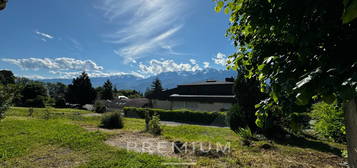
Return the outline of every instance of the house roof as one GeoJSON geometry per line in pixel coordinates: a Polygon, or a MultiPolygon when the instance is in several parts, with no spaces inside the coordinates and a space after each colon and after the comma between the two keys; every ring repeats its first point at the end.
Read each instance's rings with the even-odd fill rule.
{"type": "Polygon", "coordinates": [[[235,94],[234,96],[233,90],[234,82],[226,81],[207,81],[205,82],[195,83],[179,85],[175,88],[163,91],[163,92],[151,95],[149,98],[152,99],[166,100],[179,101],[190,101],[211,102],[209,103],[216,102],[226,102],[233,103],[235,99],[235,94]]]}
{"type": "Polygon", "coordinates": [[[234,82],[218,81],[207,81],[205,82],[196,83],[186,84],[182,84],[177,86],[190,86],[205,85],[234,85],[234,82]]]}

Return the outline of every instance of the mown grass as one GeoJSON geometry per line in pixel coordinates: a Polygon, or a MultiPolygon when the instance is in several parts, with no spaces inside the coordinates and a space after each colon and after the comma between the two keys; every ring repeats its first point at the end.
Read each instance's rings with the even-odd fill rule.
{"type": "MultiPolygon", "coordinates": [[[[69,109],[51,109],[50,111],[54,113],[49,121],[42,118],[45,109],[35,109],[35,113],[32,117],[28,117],[28,108],[11,108],[7,113],[7,118],[0,123],[0,167],[51,167],[51,164],[64,165],[72,163],[78,163],[68,167],[165,167],[160,163],[174,160],[154,155],[134,153],[108,146],[102,142],[119,132],[115,132],[109,133],[96,131],[90,132],[83,128],[87,126],[96,127],[99,125],[101,117],[97,116],[84,117],[82,114],[92,113],[88,111],[69,109]],[[56,157],[52,157],[53,153],[56,153],[56,157]]],[[[344,145],[313,140],[301,139],[304,142],[293,142],[279,143],[267,141],[254,142],[253,146],[245,147],[240,145],[239,137],[228,128],[209,127],[190,125],[181,125],[179,126],[163,126],[162,137],[173,141],[192,142],[231,143],[232,153],[224,157],[217,158],[203,157],[196,157],[197,167],[314,167],[335,167],[344,160],[333,152],[345,148],[344,145]],[[273,146],[272,149],[265,150],[260,147],[264,144],[269,144],[273,146]]],[[[145,126],[143,119],[124,118],[124,131],[134,132],[143,131],[145,126]]],[[[174,159],[176,163],[179,160],[174,159]]]]}
{"type": "MultiPolygon", "coordinates": [[[[160,163],[170,161],[170,159],[166,159],[156,155],[143,154],[135,153],[117,149],[110,147],[102,142],[108,137],[106,134],[99,132],[89,132],[79,126],[72,123],[67,119],[54,119],[46,120],[37,118],[21,117],[25,115],[20,115],[13,118],[14,114],[10,110],[8,117],[0,123],[0,167],[39,167],[30,163],[37,159],[46,160],[51,152],[66,150],[70,151],[62,157],[69,158],[74,155],[75,157],[71,159],[78,162],[81,164],[74,166],[85,167],[165,167],[160,163]],[[48,146],[55,149],[51,151],[46,150],[48,146]],[[37,155],[40,158],[32,158],[37,155]]],[[[49,160],[40,167],[50,167],[50,163],[54,161],[49,160]]],[[[18,111],[17,110],[16,114],[23,113],[18,111]]]]}

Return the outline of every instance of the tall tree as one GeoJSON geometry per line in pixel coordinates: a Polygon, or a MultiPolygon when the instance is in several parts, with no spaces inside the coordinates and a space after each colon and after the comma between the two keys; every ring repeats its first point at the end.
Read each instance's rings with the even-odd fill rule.
{"type": "Polygon", "coordinates": [[[47,90],[43,84],[38,82],[33,82],[28,84],[22,89],[21,94],[22,97],[21,98],[22,106],[29,107],[45,107],[45,101],[46,101],[48,96],[47,94],[47,90]]]}
{"type": "Polygon", "coordinates": [[[72,84],[69,85],[68,88],[66,95],[66,97],[67,101],[74,104],[78,104],[82,105],[87,104],[92,104],[94,101],[96,97],[96,92],[94,88],[92,86],[90,79],[87,74],[88,73],[83,72],[80,76],[74,79],[73,78],[72,84]]]}
{"type": "Polygon", "coordinates": [[[103,87],[103,91],[101,93],[101,98],[105,100],[112,100],[113,98],[113,86],[110,80],[108,80],[104,83],[103,87]]]}
{"type": "MultiPolygon", "coordinates": [[[[313,98],[319,98],[331,104],[336,99],[345,104],[345,108],[349,161],[349,165],[353,168],[357,168],[357,113],[356,109],[357,83],[357,65],[355,53],[355,44],[357,44],[357,19],[353,19],[343,22],[343,18],[350,7],[342,2],[351,2],[355,4],[356,0],[347,1],[335,0],[326,1],[320,0],[303,0],[299,1],[279,0],[243,0],[239,1],[233,0],[217,1],[216,11],[223,9],[225,13],[229,14],[231,24],[226,34],[231,38],[238,49],[236,53],[231,56],[234,64],[231,68],[242,69],[249,72],[245,78],[257,78],[260,82],[261,90],[269,92],[270,97],[257,105],[258,110],[256,123],[262,127],[264,117],[270,107],[275,105],[284,106],[294,101],[297,105],[307,105],[313,98]]],[[[292,108],[285,112],[293,112],[292,108]]]]}
{"type": "Polygon", "coordinates": [[[154,94],[158,94],[162,92],[163,90],[163,88],[160,80],[158,79],[160,78],[156,78],[153,82],[151,86],[151,89],[154,94]]]}
{"type": "Polygon", "coordinates": [[[13,84],[15,83],[15,77],[13,73],[12,72],[12,71],[5,70],[1,70],[0,73],[0,83],[4,85],[13,84]]]}

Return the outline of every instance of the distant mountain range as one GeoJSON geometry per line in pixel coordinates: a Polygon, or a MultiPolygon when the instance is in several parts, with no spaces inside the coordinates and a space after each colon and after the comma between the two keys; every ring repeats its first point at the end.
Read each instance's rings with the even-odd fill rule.
{"type": "MultiPolygon", "coordinates": [[[[212,69],[205,69],[200,71],[192,72],[183,71],[179,72],[165,72],[158,75],[147,78],[142,78],[132,75],[125,75],[105,77],[97,77],[91,78],[92,85],[95,87],[102,86],[105,81],[109,79],[117,89],[133,89],[138,91],[143,92],[151,86],[152,81],[158,78],[161,80],[162,84],[165,89],[175,88],[178,84],[185,84],[205,81],[208,80],[214,80],[223,81],[229,77],[236,77],[237,73],[236,71],[232,71],[212,69]]],[[[67,85],[71,83],[73,79],[43,79],[38,81],[46,82],[55,83],[59,82],[67,85]]]]}

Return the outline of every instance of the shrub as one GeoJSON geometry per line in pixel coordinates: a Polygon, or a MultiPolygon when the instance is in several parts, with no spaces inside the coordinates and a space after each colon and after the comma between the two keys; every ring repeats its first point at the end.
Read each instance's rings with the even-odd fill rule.
{"type": "Polygon", "coordinates": [[[55,107],[60,108],[66,107],[66,102],[64,97],[57,97],[59,98],[55,98],[55,107]]]}
{"type": "Polygon", "coordinates": [[[249,127],[245,128],[239,128],[235,131],[237,135],[241,138],[242,145],[247,146],[249,146],[251,141],[253,140],[257,140],[256,139],[254,135],[249,127]]]}
{"type": "Polygon", "coordinates": [[[33,108],[29,108],[28,111],[28,116],[31,117],[33,116],[34,110],[33,108]]]}
{"type": "Polygon", "coordinates": [[[51,115],[50,112],[49,108],[46,108],[44,111],[43,119],[48,120],[49,120],[51,116],[49,115],[51,115]]]}
{"type": "Polygon", "coordinates": [[[154,115],[153,117],[152,115],[152,118],[149,123],[149,132],[154,135],[160,135],[162,130],[161,129],[160,123],[160,119],[158,115],[154,115]]]}
{"type": "Polygon", "coordinates": [[[231,130],[236,131],[241,127],[243,126],[241,125],[246,125],[244,120],[241,120],[244,118],[240,112],[240,109],[238,104],[234,104],[229,110],[227,113],[226,118],[227,123],[231,130]]]}
{"type": "Polygon", "coordinates": [[[103,113],[107,112],[107,107],[104,105],[105,104],[100,101],[96,101],[94,107],[95,112],[98,113],[103,113]]]}
{"type": "Polygon", "coordinates": [[[110,129],[120,129],[124,127],[124,123],[121,115],[119,112],[115,112],[113,113],[112,113],[104,115],[101,121],[100,127],[110,129]]]}
{"type": "Polygon", "coordinates": [[[147,112],[151,114],[157,114],[160,116],[160,120],[167,121],[172,121],[186,123],[206,124],[207,125],[217,125],[224,126],[226,125],[225,118],[225,113],[223,112],[205,112],[186,110],[188,109],[170,110],[156,109],[146,108],[124,107],[123,112],[127,115],[132,114],[130,115],[135,114],[141,118],[145,118],[145,111],[149,111],[147,112]]]}
{"type": "Polygon", "coordinates": [[[321,137],[325,138],[330,139],[336,142],[346,142],[345,130],[344,121],[344,114],[342,108],[335,103],[331,104],[321,102],[316,104],[315,103],[312,107],[312,111],[311,116],[317,122],[313,124],[314,131],[315,130],[321,137]]]}

